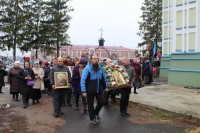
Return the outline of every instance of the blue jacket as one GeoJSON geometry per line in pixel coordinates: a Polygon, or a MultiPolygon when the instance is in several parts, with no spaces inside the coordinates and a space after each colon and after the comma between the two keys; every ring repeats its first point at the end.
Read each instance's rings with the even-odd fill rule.
{"type": "Polygon", "coordinates": [[[106,77],[103,69],[99,64],[99,70],[96,72],[94,72],[92,65],[93,64],[89,64],[84,68],[81,78],[81,89],[82,93],[86,93],[84,92],[91,93],[99,93],[100,91],[105,90],[108,86],[106,79],[106,77]]]}

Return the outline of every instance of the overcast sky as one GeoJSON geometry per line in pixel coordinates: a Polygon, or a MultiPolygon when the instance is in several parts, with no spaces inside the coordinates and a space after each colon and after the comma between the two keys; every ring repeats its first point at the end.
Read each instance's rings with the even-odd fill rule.
{"type": "Polygon", "coordinates": [[[74,8],[74,12],[70,13],[73,19],[70,22],[70,27],[69,32],[70,40],[73,45],[97,45],[100,37],[100,30],[101,26],[104,30],[103,37],[105,40],[105,45],[110,46],[122,46],[133,49],[137,47],[138,42],[142,42],[138,35],[135,34],[138,32],[138,21],[140,21],[140,17],[142,13],[140,9],[142,5],[143,0],[71,0],[70,5],[74,8]]]}
{"type": "MultiPolygon", "coordinates": [[[[142,13],[140,9],[144,0],[72,0],[68,3],[75,10],[69,14],[73,17],[70,22],[70,28],[68,32],[70,37],[70,40],[73,45],[98,45],[98,41],[100,38],[100,30],[101,26],[104,30],[103,37],[105,40],[105,45],[110,46],[122,46],[133,49],[137,48],[137,44],[142,41],[136,33],[139,31],[138,21],[140,21],[140,17],[142,13]]],[[[17,50],[17,55],[21,55],[21,51],[17,50]]],[[[0,53],[5,55],[7,53],[0,51],[0,53]]],[[[9,55],[12,55],[12,52],[10,50],[9,55]]]]}

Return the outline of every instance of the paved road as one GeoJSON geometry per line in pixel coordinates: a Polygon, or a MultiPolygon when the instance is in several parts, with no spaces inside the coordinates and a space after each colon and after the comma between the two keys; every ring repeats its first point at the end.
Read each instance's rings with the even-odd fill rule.
{"type": "Polygon", "coordinates": [[[119,114],[119,110],[115,109],[102,109],[100,114],[101,120],[98,125],[92,125],[89,120],[89,116],[85,114],[84,115],[81,111],[77,111],[72,107],[64,107],[63,110],[64,114],[61,117],[66,120],[65,125],[62,127],[56,127],[56,131],[59,133],[108,133],[175,133],[184,131],[184,128],[179,128],[168,125],[156,124],[142,125],[130,122],[126,117],[121,117],[119,114]]]}
{"type": "MultiPolygon", "coordinates": [[[[119,110],[114,108],[108,109],[104,109],[103,107],[100,113],[101,120],[99,124],[97,125],[92,125],[90,122],[89,117],[87,114],[83,114],[83,111],[77,111],[72,107],[65,106],[65,107],[61,108],[64,113],[61,117],[65,122],[65,126],[59,126],[55,127],[56,129],[56,133],[178,133],[182,132],[186,129],[181,127],[176,127],[176,125],[160,124],[141,124],[135,123],[131,121],[127,118],[125,117],[121,117],[119,114],[119,110]]],[[[9,86],[7,84],[4,90],[5,92],[6,93],[0,95],[0,104],[3,103],[4,99],[9,96],[10,97],[8,93],[9,86]]],[[[42,99],[51,98],[45,95],[44,94],[42,99]]],[[[133,113],[135,112],[130,112],[132,116],[137,115],[133,113]]],[[[18,106],[21,106],[21,102],[17,103],[18,106]]],[[[40,131],[44,133],[46,132],[44,131],[40,131]]],[[[34,108],[38,107],[40,106],[34,106],[36,107],[34,108]]],[[[41,112],[41,116],[42,118],[42,114],[41,112]]],[[[74,101],[74,99],[71,100],[74,101]]],[[[75,105],[74,102],[73,105],[75,105]]]]}

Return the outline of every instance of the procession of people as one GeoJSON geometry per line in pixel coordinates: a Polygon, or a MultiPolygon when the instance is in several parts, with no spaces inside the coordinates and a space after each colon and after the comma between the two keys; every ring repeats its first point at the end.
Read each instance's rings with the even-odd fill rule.
{"type": "Polygon", "coordinates": [[[106,108],[109,107],[109,99],[111,96],[111,102],[116,102],[116,95],[120,95],[120,115],[123,117],[131,116],[130,115],[127,110],[129,102],[129,97],[131,93],[138,94],[137,90],[145,84],[150,84],[153,80],[153,76],[159,75],[153,71],[154,63],[147,59],[142,59],[136,58],[132,59],[126,58],[121,58],[114,62],[114,61],[108,58],[104,59],[99,59],[97,55],[93,54],[95,55],[91,55],[90,60],[86,58],[83,54],[80,59],[78,58],[71,59],[67,55],[63,55],[60,57],[54,58],[50,64],[46,60],[42,61],[35,61],[32,65],[30,61],[24,61],[24,66],[20,66],[20,61],[15,61],[13,66],[7,73],[5,70],[2,63],[0,61],[0,93],[2,93],[2,87],[5,86],[4,80],[4,76],[8,75],[8,84],[10,84],[10,93],[12,96],[13,101],[19,101],[19,95],[22,95],[22,101],[24,110],[30,105],[29,100],[30,98],[32,101],[32,105],[39,104],[43,94],[43,92],[47,94],[52,97],[53,109],[53,116],[58,117],[63,114],[62,107],[66,106],[72,106],[71,97],[75,96],[74,97],[75,101],[75,110],[77,111],[82,110],[85,114],[89,114],[89,118],[92,124],[96,125],[101,119],[99,114],[103,106],[106,108]],[[105,65],[116,64],[123,67],[129,78],[128,86],[123,87],[119,88],[109,89],[109,84],[107,78],[106,71],[104,68],[105,65]],[[80,108],[80,104],[79,100],[81,96],[83,107],[84,108],[80,108]],[[94,107],[95,103],[94,99],[96,99],[96,107],[94,107]],[[34,66],[31,68],[30,66],[34,66]]]}

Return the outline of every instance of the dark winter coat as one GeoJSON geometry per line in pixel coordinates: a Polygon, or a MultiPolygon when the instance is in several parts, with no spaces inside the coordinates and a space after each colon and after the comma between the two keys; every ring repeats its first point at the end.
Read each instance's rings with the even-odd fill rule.
{"type": "Polygon", "coordinates": [[[8,82],[10,85],[10,93],[12,94],[13,93],[17,93],[18,92],[19,94],[19,89],[20,85],[19,81],[18,74],[21,68],[19,67],[12,67],[9,72],[8,75],[8,82]]]}
{"type": "Polygon", "coordinates": [[[150,67],[149,62],[146,62],[144,65],[144,67],[143,72],[144,76],[149,76],[150,74],[150,67]]]}
{"type": "Polygon", "coordinates": [[[50,67],[43,67],[44,75],[43,79],[45,88],[50,88],[50,67]]]}
{"type": "Polygon", "coordinates": [[[0,68],[0,87],[5,86],[4,77],[5,76],[7,75],[7,71],[6,73],[5,69],[0,68]]]}
{"type": "Polygon", "coordinates": [[[81,90],[80,81],[81,77],[79,72],[79,68],[80,68],[78,64],[73,70],[73,76],[72,74],[73,79],[73,83],[74,89],[76,94],[81,94],[81,90]]]}
{"type": "Polygon", "coordinates": [[[136,78],[140,78],[142,74],[141,65],[138,63],[134,62],[130,65],[133,67],[134,67],[136,76],[136,78]]]}
{"type": "Polygon", "coordinates": [[[27,80],[24,78],[28,76],[26,75],[30,75],[32,80],[34,80],[35,77],[34,74],[33,70],[30,68],[26,69],[28,70],[28,73],[24,71],[26,70],[22,69],[19,71],[19,75],[18,75],[20,83],[20,92],[23,96],[24,95],[30,92],[30,90],[32,87],[27,86],[27,80]]]}

